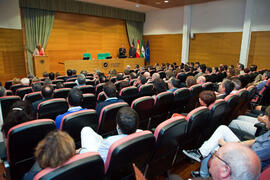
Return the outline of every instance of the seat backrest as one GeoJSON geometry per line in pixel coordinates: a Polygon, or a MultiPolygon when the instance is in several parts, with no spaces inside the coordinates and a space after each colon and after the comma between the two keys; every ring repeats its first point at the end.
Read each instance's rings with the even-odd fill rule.
{"type": "Polygon", "coordinates": [[[102,108],[101,112],[100,113],[98,125],[98,133],[102,135],[104,137],[109,136],[107,135],[112,135],[116,133],[116,115],[118,111],[120,108],[128,106],[128,104],[124,102],[117,102],[119,103],[114,103],[106,106],[102,108]]]}
{"type": "Polygon", "coordinates": [[[77,88],[81,90],[83,94],[86,93],[95,93],[95,88],[91,85],[83,85],[85,86],[80,86],[77,88]]]}
{"type": "Polygon", "coordinates": [[[5,119],[7,115],[10,110],[10,109],[13,104],[14,103],[22,98],[18,97],[20,96],[2,96],[4,97],[0,97],[1,106],[3,118],[3,122],[5,122],[5,119]]]}
{"type": "Polygon", "coordinates": [[[62,79],[63,80],[67,78],[67,76],[57,76],[56,79],[62,79]]]}
{"type": "Polygon", "coordinates": [[[12,96],[13,94],[14,93],[10,90],[6,90],[6,96],[12,96]]]}
{"type": "Polygon", "coordinates": [[[106,96],[104,91],[103,91],[99,93],[97,97],[97,103],[102,102],[106,100],[106,96]]]}
{"type": "Polygon", "coordinates": [[[251,86],[247,88],[248,94],[248,98],[250,102],[255,96],[257,91],[257,90],[256,86],[251,86]]]}
{"type": "Polygon", "coordinates": [[[186,112],[188,101],[190,97],[191,93],[190,95],[190,90],[187,88],[179,88],[181,89],[177,89],[174,93],[174,100],[172,110],[173,113],[179,113],[186,112]]]}
{"type": "Polygon", "coordinates": [[[224,100],[227,102],[227,107],[226,112],[223,119],[223,124],[228,125],[231,121],[233,117],[232,118],[233,113],[237,106],[239,102],[239,96],[233,94],[229,94],[231,95],[226,96],[224,100]]]}
{"type": "Polygon", "coordinates": [[[95,110],[82,110],[80,111],[71,113],[66,115],[61,119],[60,130],[62,130],[68,132],[71,137],[73,138],[76,145],[76,149],[81,147],[81,139],[80,132],[81,134],[81,129],[86,126],[90,127],[95,131],[97,130],[98,120],[98,118],[95,110]]]}
{"type": "Polygon", "coordinates": [[[33,180],[55,180],[80,179],[88,179],[103,180],[105,175],[104,170],[104,165],[103,161],[98,153],[94,152],[87,152],[89,153],[78,154],[74,156],[61,166],[56,168],[46,168],[41,171],[35,176],[33,180]]]}
{"type": "MultiPolygon", "coordinates": [[[[94,86],[95,84],[95,80],[91,79],[86,79],[86,85],[90,85],[94,86]]],[[[92,78],[94,77],[90,77],[88,78],[92,78]]]]}
{"type": "Polygon", "coordinates": [[[23,175],[28,171],[29,171],[35,161],[34,154],[35,149],[39,141],[40,141],[52,130],[56,129],[54,121],[49,119],[42,119],[40,120],[35,120],[27,122],[17,125],[13,127],[8,131],[6,147],[7,155],[7,159],[10,164],[11,175],[12,179],[22,179],[23,175]]]}
{"type": "Polygon", "coordinates": [[[25,95],[24,100],[29,101],[31,103],[32,103],[43,98],[42,97],[40,90],[39,92],[35,92],[31,93],[25,95]]]}
{"type": "Polygon", "coordinates": [[[134,163],[139,167],[145,164],[149,158],[152,153],[155,143],[155,139],[153,135],[150,131],[140,131],[142,132],[137,132],[122,138],[114,143],[110,146],[105,164],[105,168],[106,178],[111,179],[121,179],[131,174],[132,174],[133,167],[132,169],[132,163],[134,163]]]}
{"type": "Polygon", "coordinates": [[[163,71],[159,71],[158,74],[159,74],[161,79],[162,79],[166,78],[166,73],[163,71]]]}
{"type": "Polygon", "coordinates": [[[8,90],[9,90],[12,85],[12,80],[8,80],[10,81],[6,81],[5,84],[5,89],[8,90]]]}
{"type": "Polygon", "coordinates": [[[154,101],[153,97],[149,96],[145,96],[136,99],[132,102],[131,107],[132,108],[137,112],[140,118],[139,125],[139,129],[148,129],[149,127],[149,120],[154,109],[154,101]]]}
{"type": "Polygon", "coordinates": [[[22,99],[23,99],[25,94],[28,94],[33,92],[32,87],[22,87],[24,88],[20,88],[16,90],[16,95],[20,96],[21,98],[22,99]]]}
{"type": "Polygon", "coordinates": [[[81,106],[84,108],[91,109],[95,109],[96,105],[96,97],[95,95],[90,93],[85,93],[87,94],[83,94],[83,101],[81,106]]]}
{"type": "Polygon", "coordinates": [[[158,94],[158,95],[155,96],[155,101],[154,108],[155,106],[155,111],[158,113],[168,112],[170,108],[173,103],[174,99],[174,94],[172,92],[168,92],[167,90],[167,92],[163,92],[158,94]]]}
{"type": "Polygon", "coordinates": [[[268,105],[270,102],[270,79],[268,79],[265,85],[265,86],[259,93],[261,96],[260,102],[259,103],[263,105],[268,105]]]}
{"type": "Polygon", "coordinates": [[[196,84],[196,85],[191,86],[189,89],[191,93],[191,95],[189,99],[188,106],[188,112],[192,111],[195,108],[199,105],[199,95],[200,93],[203,89],[201,85],[196,84]]]}
{"type": "Polygon", "coordinates": [[[183,73],[178,73],[177,76],[177,80],[178,78],[180,82],[185,82],[187,77],[187,74],[183,73]]]}
{"type": "Polygon", "coordinates": [[[139,95],[140,97],[145,96],[152,96],[153,94],[153,85],[151,84],[143,84],[145,85],[141,85],[139,88],[139,95]]]}
{"type": "Polygon", "coordinates": [[[61,98],[54,98],[56,99],[52,99],[44,101],[38,104],[37,109],[37,115],[36,117],[40,118],[39,119],[43,118],[47,118],[54,119],[55,121],[56,116],[57,116],[66,112],[67,112],[68,108],[68,104],[65,99],[61,98]]]}
{"type": "Polygon", "coordinates": [[[59,82],[64,83],[64,80],[62,79],[54,79],[56,80],[52,80],[52,84],[57,84],[59,82]]]}
{"type": "Polygon", "coordinates": [[[70,82],[74,82],[78,79],[75,77],[71,77],[73,78],[69,78],[65,81],[70,82]]]}
{"type": "Polygon", "coordinates": [[[54,92],[53,97],[56,98],[67,98],[68,96],[69,91],[70,93],[71,88],[60,88],[62,89],[58,89],[54,90],[54,92]]]}
{"type": "Polygon", "coordinates": [[[119,94],[119,98],[122,99],[130,105],[131,105],[132,101],[136,99],[138,96],[138,88],[136,87],[131,86],[133,87],[126,87],[122,89],[121,90],[119,94]]]}
{"type": "Polygon", "coordinates": [[[72,88],[77,85],[76,84],[75,82],[65,82],[64,85],[65,88],[72,88]]]}
{"type": "Polygon", "coordinates": [[[11,91],[12,89],[13,94],[15,94],[17,89],[25,87],[29,87],[28,86],[20,84],[16,84],[11,86],[11,91]]]}
{"type": "Polygon", "coordinates": [[[97,85],[96,84],[95,94],[97,97],[99,93],[103,91],[103,87],[105,84],[106,83],[101,83],[97,85]]]}
{"type": "Polygon", "coordinates": [[[168,170],[173,166],[174,162],[173,162],[177,154],[177,151],[178,147],[185,137],[185,133],[187,124],[187,121],[182,117],[173,117],[163,122],[156,127],[154,134],[156,140],[156,144],[154,149],[154,153],[152,157],[151,158],[149,170],[150,172],[148,173],[151,178],[151,174],[158,175],[162,174],[168,170]]]}
{"type": "Polygon", "coordinates": [[[202,84],[203,90],[212,90],[213,92],[214,88],[214,84],[212,82],[209,82],[205,83],[203,85],[202,84]]]}

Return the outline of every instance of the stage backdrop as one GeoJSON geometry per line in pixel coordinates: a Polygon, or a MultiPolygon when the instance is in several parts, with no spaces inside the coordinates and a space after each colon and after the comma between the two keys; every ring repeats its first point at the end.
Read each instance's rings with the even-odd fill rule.
{"type": "Polygon", "coordinates": [[[96,17],[92,16],[75,14],[69,13],[64,13],[57,12],[55,15],[53,28],[51,32],[47,46],[45,50],[47,55],[49,56],[50,66],[50,71],[55,72],[59,72],[64,75],[64,61],[67,60],[82,59],[83,53],[91,53],[92,58],[97,59],[97,54],[109,52],[113,58],[117,57],[118,51],[122,43],[126,48],[128,54],[129,46],[125,23],[125,21],[123,20],[108,18],[96,17]]]}

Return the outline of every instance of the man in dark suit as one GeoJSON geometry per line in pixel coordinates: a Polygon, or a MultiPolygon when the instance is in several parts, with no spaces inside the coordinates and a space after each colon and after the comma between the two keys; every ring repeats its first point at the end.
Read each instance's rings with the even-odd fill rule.
{"type": "Polygon", "coordinates": [[[98,103],[96,107],[96,112],[99,118],[102,108],[103,108],[108,105],[119,102],[125,102],[121,99],[118,99],[116,96],[116,89],[115,85],[111,82],[106,82],[106,84],[104,86],[104,92],[106,96],[106,100],[103,102],[98,103]]]}
{"type": "Polygon", "coordinates": [[[131,44],[131,46],[129,50],[129,57],[132,58],[136,58],[136,49],[135,49],[133,44],[131,44]]]}
{"type": "Polygon", "coordinates": [[[119,48],[119,58],[125,58],[128,57],[124,54],[126,53],[126,48],[125,50],[124,46],[123,44],[121,48],[119,48]]]}
{"type": "Polygon", "coordinates": [[[52,99],[53,95],[53,87],[50,86],[50,85],[46,85],[42,87],[41,94],[43,98],[44,99],[41,99],[32,103],[33,109],[34,117],[36,117],[37,109],[37,108],[40,103],[50,99],[52,99]]]}

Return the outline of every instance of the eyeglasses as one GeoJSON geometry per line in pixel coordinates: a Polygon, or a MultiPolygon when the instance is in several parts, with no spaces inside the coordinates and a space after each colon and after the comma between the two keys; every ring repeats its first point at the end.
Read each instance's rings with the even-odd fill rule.
{"type": "Polygon", "coordinates": [[[214,151],[212,154],[213,158],[214,156],[224,163],[230,168],[230,167],[229,163],[228,163],[217,155],[217,151],[214,151]]]}

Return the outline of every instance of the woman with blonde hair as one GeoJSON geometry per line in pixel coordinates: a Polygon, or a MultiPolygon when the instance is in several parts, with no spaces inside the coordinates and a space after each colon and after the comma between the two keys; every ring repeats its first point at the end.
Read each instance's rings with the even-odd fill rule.
{"type": "Polygon", "coordinates": [[[44,50],[41,44],[42,43],[38,43],[36,46],[35,50],[34,51],[33,56],[44,56],[45,54],[44,55],[44,50]]]}
{"type": "Polygon", "coordinates": [[[54,168],[58,167],[62,165],[75,155],[76,151],[75,148],[75,144],[73,140],[66,132],[55,130],[56,131],[51,131],[43,140],[39,142],[36,148],[35,152],[36,162],[33,166],[30,171],[25,174],[24,179],[25,180],[32,180],[37,173],[46,168],[54,168]]]}

